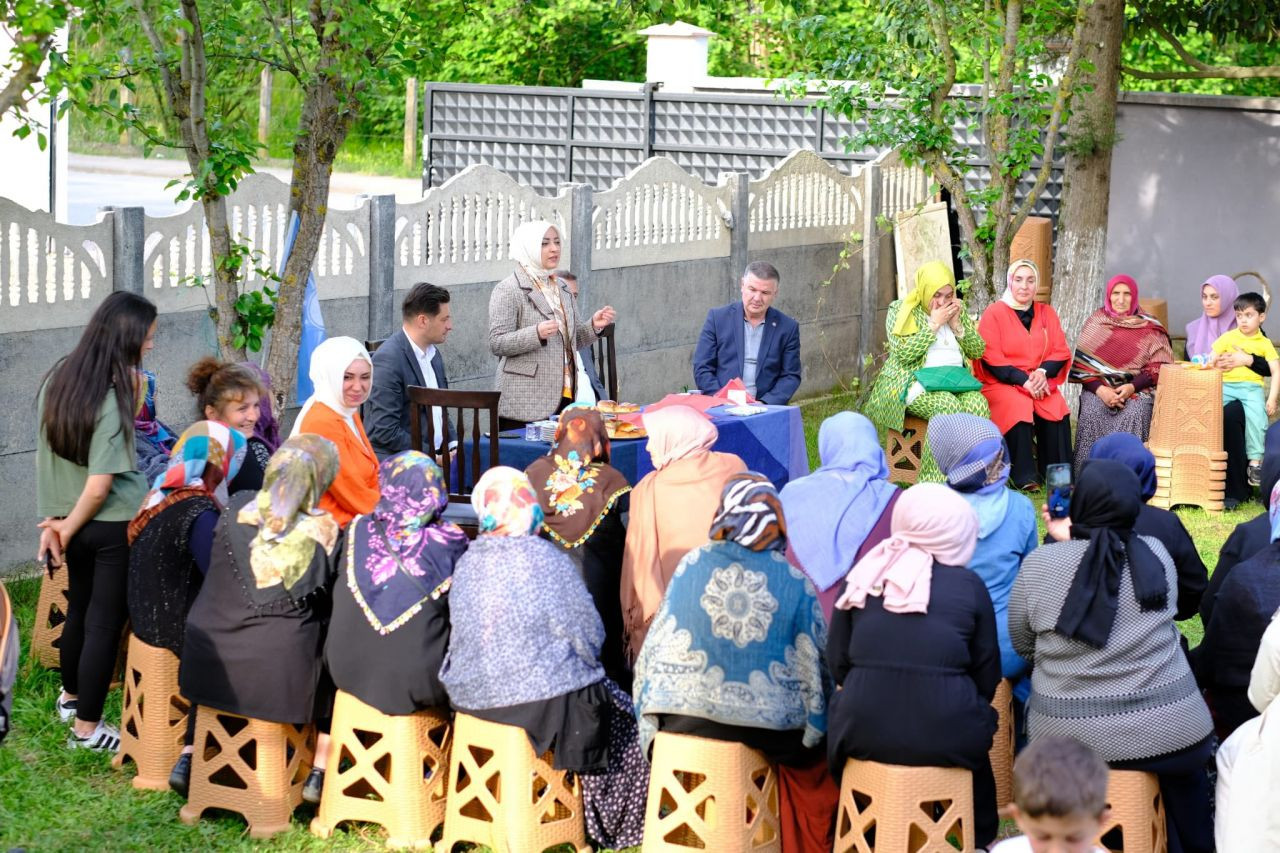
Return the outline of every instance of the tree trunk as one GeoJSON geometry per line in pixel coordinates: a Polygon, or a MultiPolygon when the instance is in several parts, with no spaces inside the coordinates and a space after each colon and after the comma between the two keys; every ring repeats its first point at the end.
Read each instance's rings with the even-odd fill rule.
{"type": "MultiPolygon", "coordinates": [[[[234,307],[239,295],[240,285],[240,275],[226,266],[233,254],[226,197],[207,193],[201,199],[210,238],[211,262],[214,281],[214,307],[212,311],[221,358],[237,362],[245,360],[244,348],[234,346],[234,332],[233,325],[236,314],[234,307]]],[[[198,168],[197,164],[192,164],[192,170],[198,168]]]]}
{"type": "Polygon", "coordinates": [[[283,271],[276,302],[276,312],[266,369],[272,378],[276,410],[283,411],[294,395],[297,376],[297,359],[301,335],[302,313],[306,282],[314,261],[324,229],[333,163],[355,116],[350,93],[343,90],[340,78],[322,58],[305,93],[298,135],[294,145],[294,159],[290,191],[290,210],[300,216],[299,231],[283,271]]]}
{"type": "Polygon", "coordinates": [[[1062,201],[1060,209],[1052,302],[1062,322],[1068,341],[1074,342],[1089,314],[1102,304],[1112,152],[1116,140],[1116,115],[1124,21],[1124,0],[1097,0],[1089,10],[1082,35],[1085,58],[1094,64],[1093,73],[1080,72],[1082,86],[1077,88],[1072,104],[1074,110],[1065,130],[1067,145],[1062,201]]]}

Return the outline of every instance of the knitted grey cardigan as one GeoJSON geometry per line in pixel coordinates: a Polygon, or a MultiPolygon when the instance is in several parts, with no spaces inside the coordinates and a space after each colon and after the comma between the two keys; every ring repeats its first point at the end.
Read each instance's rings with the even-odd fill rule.
{"type": "Polygon", "coordinates": [[[1180,636],[1173,619],[1177,604],[1177,580],[1174,565],[1163,545],[1155,537],[1141,536],[1164,566],[1169,593],[1165,609],[1140,611],[1127,565],[1122,576],[1115,622],[1105,647],[1099,650],[1054,631],[1072,579],[1089,543],[1075,539],[1041,546],[1025,558],[1008,603],[1009,633],[1016,652],[1033,662],[1032,691],[1028,708],[1029,739],[1052,735],[1071,736],[1089,745],[1107,762],[1152,758],[1192,746],[1211,734],[1213,724],[1180,645],[1180,636]]]}

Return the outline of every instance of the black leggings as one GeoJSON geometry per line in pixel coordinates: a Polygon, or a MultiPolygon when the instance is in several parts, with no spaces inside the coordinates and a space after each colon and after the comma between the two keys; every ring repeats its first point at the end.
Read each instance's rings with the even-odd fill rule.
{"type": "Polygon", "coordinates": [[[77,719],[87,722],[101,721],[103,706],[117,661],[122,632],[127,616],[126,589],[129,547],[127,539],[127,522],[90,521],[83,526],[68,543],[64,557],[68,573],[68,607],[60,642],[61,676],[66,693],[78,696],[77,719]]]}

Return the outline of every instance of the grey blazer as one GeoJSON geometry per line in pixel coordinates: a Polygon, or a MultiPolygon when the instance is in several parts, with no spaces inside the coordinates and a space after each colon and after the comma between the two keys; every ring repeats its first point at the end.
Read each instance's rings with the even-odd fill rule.
{"type": "MultiPolygon", "coordinates": [[[[398,329],[372,355],[374,369],[370,395],[366,403],[363,418],[367,435],[379,460],[411,448],[410,418],[406,386],[426,386],[417,358],[403,329],[398,329]]],[[[438,347],[431,363],[439,388],[448,389],[448,383],[440,350],[438,347]]],[[[453,434],[446,412],[443,419],[444,441],[452,440],[453,434]]],[[[421,434],[425,443],[427,434],[426,411],[422,411],[421,434]]]]}
{"type": "MultiPolygon", "coordinates": [[[[498,414],[505,418],[527,422],[546,418],[554,413],[562,397],[564,345],[558,332],[545,341],[539,338],[536,327],[543,320],[556,319],[547,301],[524,271],[518,270],[494,286],[489,305],[489,349],[499,360],[496,383],[501,395],[498,414]]],[[[590,321],[579,317],[576,302],[565,285],[560,282],[560,292],[570,326],[575,330],[574,350],[589,346],[598,339],[590,321]]]]}

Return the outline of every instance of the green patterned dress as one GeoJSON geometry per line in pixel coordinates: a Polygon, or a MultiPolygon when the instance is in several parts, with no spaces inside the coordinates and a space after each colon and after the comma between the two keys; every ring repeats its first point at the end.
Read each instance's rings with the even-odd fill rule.
{"type": "MultiPolygon", "coordinates": [[[[930,329],[927,312],[919,306],[914,309],[914,316],[919,330],[913,334],[899,336],[892,333],[902,303],[900,299],[889,306],[886,322],[889,355],[877,377],[864,412],[875,424],[883,439],[887,430],[901,430],[906,413],[927,420],[936,415],[963,412],[989,418],[988,404],[980,390],[956,394],[949,392],[925,392],[907,405],[905,399],[914,380],[915,371],[923,366],[929,349],[935,343],[937,335],[930,329]]],[[[963,334],[957,340],[967,365],[984,354],[985,345],[970,315],[961,312],[963,334]]],[[[944,478],[926,441],[923,448],[918,482],[942,482],[944,478]]]]}

